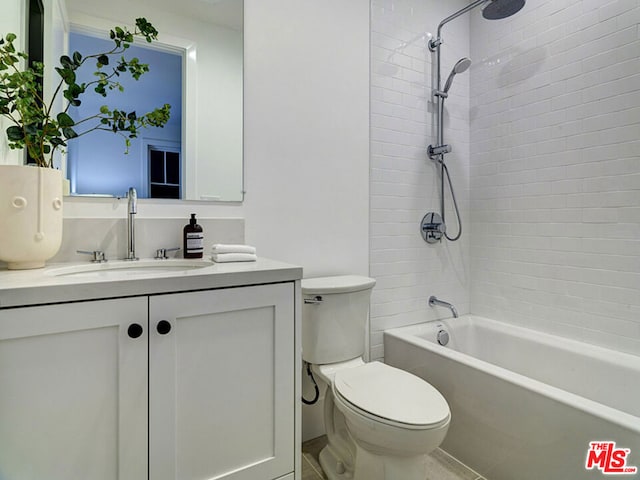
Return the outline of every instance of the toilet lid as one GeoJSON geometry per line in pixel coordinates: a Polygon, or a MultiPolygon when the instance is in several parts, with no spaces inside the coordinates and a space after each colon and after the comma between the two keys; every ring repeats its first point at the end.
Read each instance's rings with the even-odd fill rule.
{"type": "Polygon", "coordinates": [[[327,294],[350,293],[371,289],[375,285],[376,281],[368,277],[353,275],[342,275],[338,276],[309,278],[302,279],[301,284],[302,293],[306,295],[313,294],[327,294]]]}
{"type": "Polygon", "coordinates": [[[447,403],[443,396],[430,384],[416,376],[407,372],[379,362],[372,362],[361,366],[347,369],[337,372],[334,379],[334,388],[340,397],[356,407],[377,417],[404,424],[426,426],[436,426],[449,418],[450,411],[447,403]]]}

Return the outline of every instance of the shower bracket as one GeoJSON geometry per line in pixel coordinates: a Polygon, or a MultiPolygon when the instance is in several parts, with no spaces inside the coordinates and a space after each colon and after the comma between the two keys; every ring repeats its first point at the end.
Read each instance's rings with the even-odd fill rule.
{"type": "Polygon", "coordinates": [[[442,161],[441,156],[452,151],[451,145],[445,144],[437,146],[429,145],[427,152],[430,159],[433,160],[442,161]]]}

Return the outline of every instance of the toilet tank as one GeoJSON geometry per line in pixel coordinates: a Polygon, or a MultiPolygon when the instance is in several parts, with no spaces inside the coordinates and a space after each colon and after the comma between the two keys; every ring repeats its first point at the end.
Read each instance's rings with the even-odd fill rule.
{"type": "Polygon", "coordinates": [[[301,283],[303,300],[302,313],[302,336],[303,360],[313,364],[323,364],[339,362],[359,357],[365,352],[365,334],[368,317],[371,291],[375,283],[374,279],[362,276],[347,275],[345,276],[322,277],[303,279],[301,283]]]}

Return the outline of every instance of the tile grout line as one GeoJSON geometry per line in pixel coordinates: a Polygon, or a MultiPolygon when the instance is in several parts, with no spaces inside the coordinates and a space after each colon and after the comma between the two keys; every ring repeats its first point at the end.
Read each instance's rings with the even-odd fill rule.
{"type": "Polygon", "coordinates": [[[476,476],[475,480],[485,480],[485,478],[477,472],[466,465],[455,457],[440,448],[437,449],[444,454],[452,460],[458,464],[462,466],[470,472],[476,475],[476,476]]]}
{"type": "Polygon", "coordinates": [[[314,464],[313,464],[309,462],[313,470],[316,474],[320,480],[322,480],[326,477],[324,477],[324,472],[320,472],[315,468],[314,464]]]}
{"type": "Polygon", "coordinates": [[[304,454],[303,453],[303,458],[307,463],[312,470],[320,480],[323,480],[324,478],[322,473],[317,470],[313,462],[311,462],[306,458],[304,454]]]}

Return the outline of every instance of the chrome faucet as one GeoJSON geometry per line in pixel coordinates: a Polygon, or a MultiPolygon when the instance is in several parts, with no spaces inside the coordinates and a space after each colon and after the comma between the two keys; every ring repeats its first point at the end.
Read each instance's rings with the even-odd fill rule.
{"type": "Polygon", "coordinates": [[[434,306],[442,306],[450,309],[452,313],[454,318],[458,318],[458,313],[456,309],[452,304],[445,301],[440,300],[436,297],[434,296],[430,296],[429,299],[429,305],[433,307],[434,306]]]}
{"type": "Polygon", "coordinates": [[[135,247],[135,216],[137,212],[137,193],[134,187],[130,187],[127,194],[128,199],[127,232],[127,254],[125,260],[139,260],[136,256],[135,247]]]}

